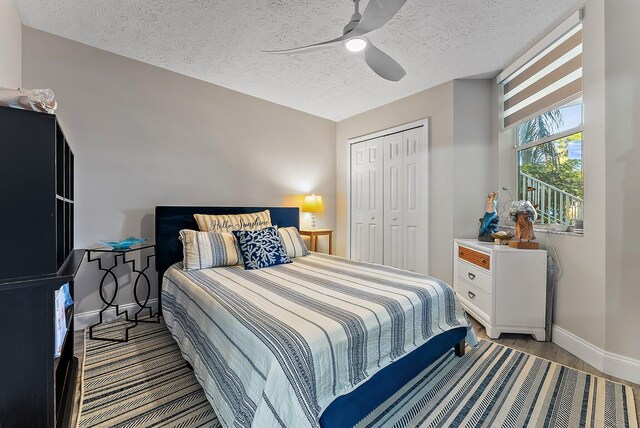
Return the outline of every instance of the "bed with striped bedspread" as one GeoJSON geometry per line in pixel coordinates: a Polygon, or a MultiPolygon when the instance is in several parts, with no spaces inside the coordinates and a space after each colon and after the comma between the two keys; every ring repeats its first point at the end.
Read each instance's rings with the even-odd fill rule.
{"type": "Polygon", "coordinates": [[[240,265],[184,272],[179,262],[165,272],[162,289],[162,306],[166,323],[186,359],[190,362],[223,426],[296,427],[316,427],[323,411],[337,397],[352,391],[380,370],[441,333],[460,326],[468,326],[467,343],[476,345],[476,338],[452,289],[443,282],[430,277],[384,266],[358,262],[314,253],[308,256],[294,259],[293,263],[259,270],[246,271],[240,265]]]}

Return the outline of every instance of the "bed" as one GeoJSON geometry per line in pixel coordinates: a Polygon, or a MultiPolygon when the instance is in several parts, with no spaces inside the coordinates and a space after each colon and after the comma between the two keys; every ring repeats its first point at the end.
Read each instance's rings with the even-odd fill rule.
{"type": "Polygon", "coordinates": [[[280,227],[299,226],[299,208],[267,207],[180,207],[156,206],[156,265],[162,286],[161,307],[166,324],[194,371],[217,415],[225,426],[352,427],[432,362],[455,347],[456,355],[463,355],[465,340],[475,346],[475,336],[451,288],[442,282],[426,276],[396,269],[316,253],[294,259],[293,263],[247,272],[239,265],[185,272],[181,269],[182,249],[177,237],[180,229],[198,229],[192,214],[236,214],[270,210],[272,223],[280,227]]]}

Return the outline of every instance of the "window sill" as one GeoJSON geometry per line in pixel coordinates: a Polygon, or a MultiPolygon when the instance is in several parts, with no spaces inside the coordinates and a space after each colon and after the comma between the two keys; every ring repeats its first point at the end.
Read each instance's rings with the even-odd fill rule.
{"type": "MultiPolygon", "coordinates": [[[[541,227],[534,227],[534,232],[538,233],[542,233],[556,235],[563,235],[568,236],[583,237],[585,233],[580,233],[569,230],[565,232],[557,231],[547,228],[541,227]]],[[[515,227],[511,226],[505,226],[501,226],[501,229],[508,230],[515,230],[515,227]]]]}

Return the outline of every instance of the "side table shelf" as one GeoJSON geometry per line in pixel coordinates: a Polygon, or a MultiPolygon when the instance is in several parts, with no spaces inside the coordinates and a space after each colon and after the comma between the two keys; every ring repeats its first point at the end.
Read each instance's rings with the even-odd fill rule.
{"type": "Polygon", "coordinates": [[[310,246],[309,250],[313,252],[318,252],[318,236],[328,236],[329,254],[332,255],[333,253],[333,229],[302,229],[298,232],[303,236],[308,236],[310,239],[310,246]]]}
{"type": "Polygon", "coordinates": [[[97,262],[99,270],[103,272],[99,287],[99,295],[104,305],[99,314],[99,321],[89,327],[89,337],[92,339],[116,342],[128,342],[129,336],[129,331],[140,323],[157,323],[161,320],[159,310],[154,314],[149,302],[151,291],[150,280],[146,272],[150,266],[150,260],[155,257],[155,244],[139,244],[123,250],[104,247],[87,250],[87,262],[97,262]],[[133,279],[133,296],[138,309],[130,319],[128,310],[121,310],[119,304],[115,303],[119,290],[118,276],[113,272],[117,267],[130,264],[133,279]],[[107,337],[96,337],[93,332],[94,327],[103,324],[103,314],[110,308],[115,308],[116,317],[123,315],[125,321],[134,324],[125,328],[124,338],[120,339],[107,337]],[[135,259],[128,259],[128,254],[137,251],[147,251],[143,268],[139,269],[135,259]],[[104,285],[109,277],[113,278],[114,290],[110,298],[105,295],[104,285]],[[113,254],[113,263],[111,267],[104,267],[100,256],[108,253],[113,254]],[[139,288],[141,287],[144,282],[145,294],[141,297],[139,288]],[[144,314],[148,310],[148,319],[139,319],[140,314],[144,314]]]}

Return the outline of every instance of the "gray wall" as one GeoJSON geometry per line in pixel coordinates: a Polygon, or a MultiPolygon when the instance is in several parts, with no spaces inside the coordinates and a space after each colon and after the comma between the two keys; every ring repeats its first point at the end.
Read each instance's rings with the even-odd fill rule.
{"type": "MultiPolygon", "coordinates": [[[[477,237],[480,224],[479,219],[483,216],[486,205],[487,194],[492,191],[497,191],[497,142],[493,134],[493,100],[492,95],[493,79],[454,80],[453,147],[453,189],[454,193],[453,208],[453,238],[477,237]]],[[[432,177],[433,183],[438,186],[437,177],[432,177]]]]}
{"type": "Polygon", "coordinates": [[[606,193],[594,196],[602,203],[606,200],[607,235],[606,244],[606,351],[640,360],[640,339],[638,309],[640,305],[640,278],[638,271],[640,256],[640,224],[638,220],[640,213],[640,58],[636,47],[640,46],[640,29],[636,21],[640,11],[640,5],[637,0],[618,0],[614,2],[606,2],[606,142],[606,193]]]}
{"type": "MultiPolygon", "coordinates": [[[[496,86],[485,109],[486,82],[470,81],[450,82],[342,121],[334,123],[25,27],[23,31],[23,78],[25,87],[53,87],[60,103],[59,115],[77,156],[78,205],[76,246],[92,246],[95,240],[153,233],[153,205],[167,204],[296,204],[301,194],[315,192],[324,196],[327,213],[318,219],[321,226],[337,227],[337,253],[346,255],[347,139],[430,117],[431,212],[430,217],[432,275],[451,281],[451,238],[474,235],[484,204],[485,193],[502,185],[514,185],[512,148],[508,133],[497,137],[496,86]]],[[[585,235],[581,237],[550,235],[539,237],[545,247],[556,250],[563,269],[556,296],[556,325],[601,349],[640,360],[640,339],[636,330],[640,291],[634,268],[640,258],[636,242],[640,231],[634,219],[638,206],[640,145],[637,140],[640,59],[621,46],[638,46],[640,34],[632,19],[638,14],[638,2],[631,0],[604,3],[600,0],[586,0],[584,42],[585,164],[585,235]]],[[[0,18],[13,24],[0,24],[0,85],[10,85],[20,60],[4,61],[14,54],[20,32],[15,30],[17,15],[10,0],[0,0],[0,18]]],[[[94,266],[84,266],[80,276],[78,295],[80,312],[97,309],[94,266]]]]}
{"type": "MultiPolygon", "coordinates": [[[[429,117],[429,163],[432,177],[442,177],[443,181],[450,179],[450,172],[445,165],[450,165],[452,160],[451,143],[453,139],[452,117],[453,113],[453,82],[449,82],[417,94],[338,122],[336,134],[337,178],[336,202],[337,212],[337,255],[347,256],[347,191],[349,182],[348,171],[349,160],[348,143],[349,139],[429,117]]],[[[452,227],[452,217],[447,212],[430,205],[430,239],[435,242],[444,241],[452,227]],[[438,228],[432,225],[438,223],[438,228]]],[[[430,244],[430,267],[432,276],[448,275],[448,270],[439,271],[438,266],[451,256],[440,251],[433,252],[430,244]]],[[[429,184],[430,202],[436,200],[448,206],[452,203],[452,194],[441,187],[429,184]]]]}
{"type": "Polygon", "coordinates": [[[493,160],[491,114],[492,105],[491,82],[487,80],[464,80],[449,82],[389,104],[338,122],[336,136],[337,176],[337,251],[339,255],[347,256],[347,236],[348,140],[353,138],[425,118],[430,118],[429,155],[429,240],[430,274],[447,282],[452,283],[453,237],[477,237],[478,219],[483,215],[487,192],[493,188],[492,170],[493,160]]]}
{"type": "MultiPolygon", "coordinates": [[[[584,211],[585,233],[580,237],[538,233],[537,237],[542,246],[553,254],[555,249],[562,270],[557,286],[555,304],[555,325],[602,349],[605,347],[605,233],[606,229],[605,208],[602,197],[605,191],[605,135],[604,118],[605,114],[604,97],[604,3],[598,0],[588,0],[585,6],[583,56],[584,145],[583,153],[585,206],[584,211]]],[[[499,171],[499,186],[510,186],[515,197],[515,161],[514,138],[511,132],[502,132],[500,136],[499,171]]]]}
{"type": "Polygon", "coordinates": [[[20,18],[12,0],[0,0],[0,87],[11,88],[17,88],[22,86],[21,79],[21,68],[22,28],[20,18]]]}
{"type": "MultiPolygon", "coordinates": [[[[153,212],[156,205],[294,205],[301,194],[314,192],[326,198],[326,212],[318,217],[319,227],[335,227],[335,123],[307,114],[33,29],[23,27],[23,81],[27,87],[51,87],[56,94],[59,106],[58,115],[76,157],[75,244],[77,248],[93,247],[96,240],[123,238],[131,235],[153,238],[154,224],[153,212]]],[[[78,313],[100,309],[97,293],[96,266],[84,263],[77,282],[76,295],[78,313]]],[[[132,302],[130,290],[124,290],[121,302],[132,302]]],[[[119,274],[126,284],[128,278],[122,270],[119,274]]]]}
{"type": "MultiPolygon", "coordinates": [[[[562,270],[556,293],[555,324],[575,337],[567,343],[577,353],[608,373],[638,382],[640,362],[640,335],[637,329],[639,323],[637,314],[640,303],[640,282],[637,271],[640,249],[637,244],[640,237],[640,228],[636,220],[640,207],[640,150],[638,118],[640,114],[640,57],[628,47],[640,45],[640,30],[633,19],[640,13],[640,3],[634,0],[607,2],[587,0],[584,7],[583,86],[584,114],[583,150],[585,206],[584,212],[585,232],[582,237],[539,234],[539,241],[550,251],[556,251],[562,270]]],[[[509,131],[500,134],[499,171],[499,184],[515,186],[513,162],[513,140],[509,131]]]]}

